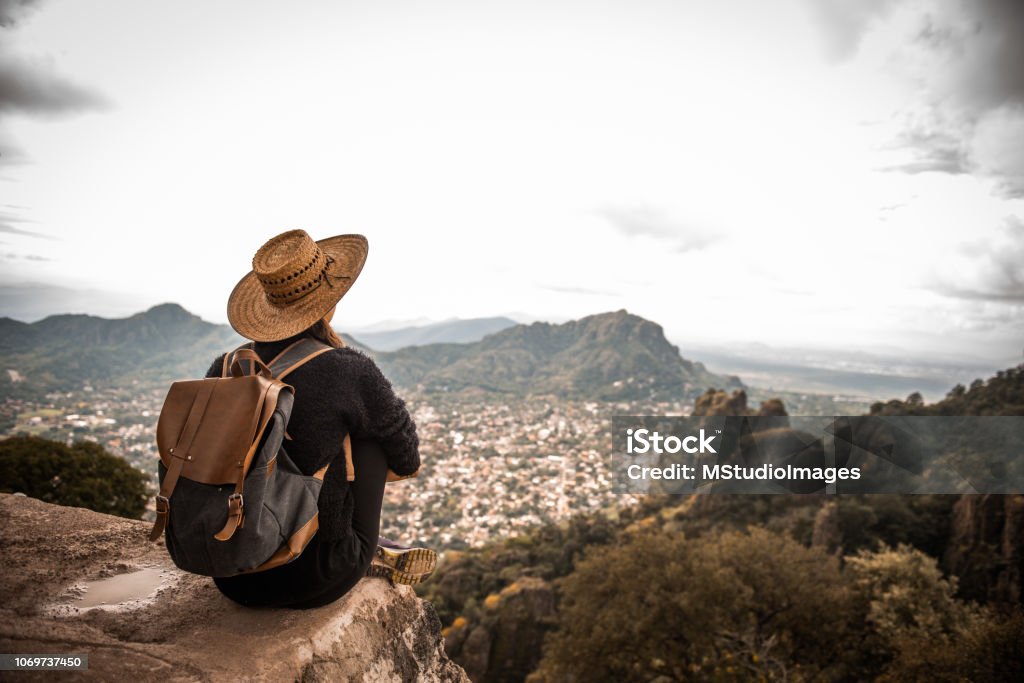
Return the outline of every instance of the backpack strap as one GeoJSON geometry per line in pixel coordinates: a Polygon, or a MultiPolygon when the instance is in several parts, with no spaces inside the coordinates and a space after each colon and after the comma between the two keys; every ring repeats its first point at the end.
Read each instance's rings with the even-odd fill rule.
{"type": "MultiPolygon", "coordinates": [[[[304,337],[294,342],[279,353],[267,364],[274,379],[281,381],[289,374],[314,358],[333,349],[333,347],[308,337],[304,337]]],[[[351,437],[347,434],[342,442],[346,467],[346,480],[354,481],[354,466],[351,447],[351,437]]],[[[234,529],[240,525],[242,515],[240,510],[230,510],[228,522],[220,533],[228,538],[234,533],[234,529]]],[[[225,377],[230,376],[230,367],[229,363],[238,351],[255,348],[251,342],[241,346],[225,356],[221,375],[225,377]]],[[[241,493],[237,489],[241,487],[242,481],[236,487],[236,493],[241,493]]],[[[321,476],[325,475],[327,467],[325,467],[321,476]]]]}
{"type": "Polygon", "coordinates": [[[355,476],[351,445],[351,435],[347,433],[343,441],[343,448],[346,466],[346,481],[354,481],[355,476]]]}
{"type": "Polygon", "coordinates": [[[164,531],[167,523],[170,509],[169,500],[174,490],[186,461],[192,461],[190,449],[214,387],[214,381],[206,381],[202,385],[193,403],[175,446],[168,451],[172,457],[160,489],[160,493],[156,497],[156,520],[150,534],[150,541],[156,541],[164,531]]]}
{"type": "MultiPolygon", "coordinates": [[[[314,358],[333,349],[333,347],[305,336],[288,346],[267,364],[274,379],[282,383],[285,376],[314,358]]],[[[233,494],[229,498],[229,507],[228,518],[223,528],[214,537],[222,541],[229,540],[238,528],[244,525],[243,492],[245,473],[266,428],[266,421],[259,430],[251,448],[247,455],[233,494]]],[[[350,442],[350,438],[346,435],[344,445],[348,480],[354,479],[350,442]]],[[[329,466],[325,466],[314,475],[322,479],[329,466]]],[[[238,355],[242,360],[248,356],[245,352],[237,350],[232,355],[238,355]]],[[[275,389],[280,390],[281,385],[276,385],[275,389]]]]}
{"type": "MultiPolygon", "coordinates": [[[[225,541],[230,539],[238,528],[244,527],[244,503],[243,496],[244,482],[253,458],[262,440],[263,435],[272,418],[274,410],[264,410],[256,412],[254,419],[255,438],[240,465],[238,478],[233,492],[228,499],[228,518],[223,528],[213,536],[218,540],[225,541]]],[[[291,389],[282,383],[274,383],[267,388],[260,404],[276,406],[279,394],[282,389],[291,389]]]]}
{"type": "Polygon", "coordinates": [[[244,349],[248,349],[252,350],[254,346],[254,342],[248,342],[225,354],[223,358],[221,377],[228,377],[230,374],[230,365],[232,358],[236,352],[244,349]]]}
{"type": "Polygon", "coordinates": [[[269,367],[265,364],[255,351],[248,349],[241,349],[235,351],[232,355],[230,367],[230,373],[232,377],[240,377],[248,375],[260,375],[268,379],[272,379],[272,374],[269,367]],[[245,361],[249,361],[249,366],[248,371],[242,366],[245,361]]]}
{"type": "MultiPolygon", "coordinates": [[[[275,379],[282,380],[290,373],[316,357],[333,349],[333,347],[307,337],[298,340],[282,351],[268,364],[275,379]]],[[[346,469],[346,481],[353,481],[355,477],[350,435],[346,434],[343,443],[343,447],[346,469]]]]}
{"type": "Polygon", "coordinates": [[[282,351],[268,363],[274,378],[281,381],[290,373],[316,357],[333,349],[333,347],[305,336],[293,343],[282,351]]]}

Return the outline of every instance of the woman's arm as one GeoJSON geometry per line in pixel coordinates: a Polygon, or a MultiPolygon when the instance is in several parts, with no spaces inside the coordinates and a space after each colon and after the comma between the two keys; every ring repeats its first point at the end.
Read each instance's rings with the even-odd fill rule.
{"type": "Polygon", "coordinates": [[[372,360],[366,356],[360,386],[365,412],[362,433],[357,435],[378,440],[387,457],[388,466],[397,476],[409,476],[420,468],[419,442],[415,424],[403,400],[395,394],[391,384],[372,360]]]}

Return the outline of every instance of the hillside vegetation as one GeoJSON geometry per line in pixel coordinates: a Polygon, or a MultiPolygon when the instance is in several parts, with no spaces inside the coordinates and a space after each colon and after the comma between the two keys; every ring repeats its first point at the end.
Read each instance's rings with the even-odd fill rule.
{"type": "MultiPolygon", "coordinates": [[[[1020,680],[1024,675],[1024,609],[1024,495],[718,496],[648,496],[637,506],[619,512],[576,517],[563,525],[550,525],[490,547],[448,554],[435,579],[418,590],[435,604],[446,628],[448,652],[476,681],[648,680],[791,681],[891,680],[984,681],[1020,680]]],[[[952,391],[945,400],[928,406],[912,395],[905,401],[876,404],[873,413],[1018,415],[1024,392],[1023,365],[952,391]]],[[[741,392],[709,391],[697,401],[698,414],[786,414],[780,402],[766,402],[755,412],[741,392]]]]}

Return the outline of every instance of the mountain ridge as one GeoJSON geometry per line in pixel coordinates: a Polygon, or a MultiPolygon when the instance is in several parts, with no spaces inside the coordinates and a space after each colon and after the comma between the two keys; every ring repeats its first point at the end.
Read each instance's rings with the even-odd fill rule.
{"type": "Polygon", "coordinates": [[[203,321],[177,304],[160,304],[130,317],[111,319],[82,314],[53,315],[29,324],[0,317],[0,351],[4,356],[5,369],[15,370],[22,379],[15,383],[8,373],[0,374],[0,396],[27,396],[99,382],[129,383],[134,380],[163,381],[202,374],[212,358],[243,341],[231,328],[203,321]]]}
{"type": "Polygon", "coordinates": [[[737,379],[712,374],[701,364],[683,358],[677,347],[668,342],[660,325],[620,309],[614,312],[602,313],[559,324],[539,322],[511,327],[488,335],[478,342],[463,345],[441,344],[408,348],[375,356],[383,369],[396,383],[446,391],[476,388],[498,393],[549,394],[611,400],[638,398],[680,399],[695,396],[712,386],[739,388],[743,384],[737,379]]]}
{"type": "MultiPolygon", "coordinates": [[[[741,387],[740,380],[713,374],[700,363],[682,358],[677,347],[666,340],[662,326],[621,309],[559,324],[540,322],[518,324],[495,331],[474,342],[425,344],[391,351],[374,351],[360,339],[342,335],[347,344],[373,355],[391,381],[402,387],[446,391],[474,390],[510,394],[548,394],[601,399],[658,398],[679,399],[698,395],[709,387],[741,387]]],[[[80,314],[55,315],[31,324],[0,317],[0,350],[4,353],[6,366],[26,379],[16,382],[9,377],[0,376],[0,394],[8,395],[34,388],[45,391],[94,382],[123,382],[135,379],[162,381],[201,376],[211,359],[244,342],[229,326],[206,322],[177,304],[167,302],[126,318],[109,319],[80,314]]]]}

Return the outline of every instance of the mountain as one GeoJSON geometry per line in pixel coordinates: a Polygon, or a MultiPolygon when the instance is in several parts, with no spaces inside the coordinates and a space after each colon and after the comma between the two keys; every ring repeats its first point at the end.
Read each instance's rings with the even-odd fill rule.
{"type": "Polygon", "coordinates": [[[47,391],[77,388],[89,383],[124,382],[134,379],[163,381],[201,375],[216,355],[241,343],[241,338],[229,327],[206,322],[176,304],[162,304],[127,318],[109,319],[77,314],[51,316],[31,324],[0,317],[0,351],[4,359],[4,369],[15,371],[20,381],[15,382],[9,372],[0,376],[0,392],[4,395],[36,394],[47,391]]]}
{"type": "Polygon", "coordinates": [[[740,387],[740,380],[711,374],[702,364],[683,359],[678,348],[667,341],[661,326],[623,310],[591,316],[561,324],[537,323],[510,327],[470,344],[435,344],[406,348],[375,356],[388,378],[400,386],[422,386],[427,389],[455,391],[469,389],[518,394],[551,394],[559,396],[612,400],[645,398],[678,399],[697,395],[710,387],[740,387]]]}
{"type": "Polygon", "coordinates": [[[423,325],[409,326],[379,331],[369,330],[352,332],[357,338],[371,348],[381,351],[393,351],[404,347],[440,343],[469,343],[478,341],[487,335],[517,325],[516,321],[506,317],[491,317],[489,318],[455,319],[423,325]]]}
{"type": "MultiPolygon", "coordinates": [[[[702,364],[683,359],[657,324],[621,310],[560,324],[538,323],[508,327],[469,344],[446,343],[412,346],[389,352],[372,352],[384,372],[398,386],[447,391],[476,390],[522,395],[537,394],[612,400],[650,397],[676,399],[698,395],[710,387],[742,387],[738,379],[711,374],[702,364]]],[[[108,319],[85,315],[58,315],[30,324],[0,317],[0,349],[7,372],[0,374],[0,396],[19,397],[38,396],[49,391],[77,389],[86,384],[127,383],[134,380],[160,382],[203,375],[211,359],[244,341],[228,326],[208,323],[175,304],[164,304],[124,319],[108,319]]],[[[369,352],[363,341],[342,335],[348,345],[369,352]]]]}

